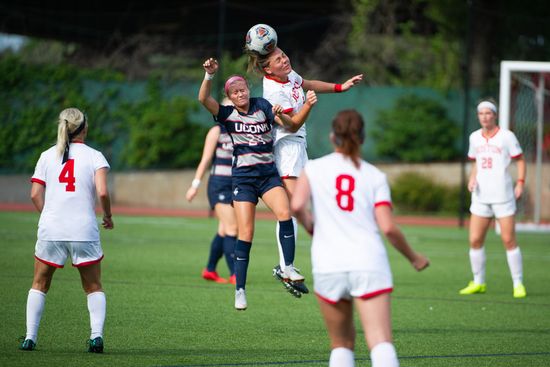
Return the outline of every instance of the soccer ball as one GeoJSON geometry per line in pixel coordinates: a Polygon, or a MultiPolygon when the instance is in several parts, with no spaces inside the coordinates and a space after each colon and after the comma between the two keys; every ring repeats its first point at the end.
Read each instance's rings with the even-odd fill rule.
{"type": "Polygon", "coordinates": [[[277,43],[277,35],[275,31],[271,26],[264,24],[256,24],[247,32],[246,39],[246,47],[249,51],[253,51],[258,53],[261,55],[266,55],[276,49],[277,43]]]}

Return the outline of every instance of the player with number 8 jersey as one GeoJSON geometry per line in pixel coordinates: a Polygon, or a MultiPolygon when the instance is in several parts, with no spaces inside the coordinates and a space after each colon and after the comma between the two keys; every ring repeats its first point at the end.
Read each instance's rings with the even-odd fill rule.
{"type": "Polygon", "coordinates": [[[379,233],[379,228],[398,251],[408,259],[417,271],[425,269],[429,264],[427,258],[412,249],[400,230],[393,222],[390,191],[385,174],[372,165],[362,160],[360,156],[360,147],[364,140],[364,121],[356,110],[345,110],[338,113],[333,121],[330,138],[335,152],[308,162],[299,178],[291,202],[291,208],[308,232],[313,233],[311,256],[314,287],[331,342],[330,367],[354,367],[355,329],[353,325],[353,307],[357,308],[371,355],[372,367],[398,367],[397,355],[392,342],[390,312],[390,294],[394,288],[386,250],[379,233]]]}

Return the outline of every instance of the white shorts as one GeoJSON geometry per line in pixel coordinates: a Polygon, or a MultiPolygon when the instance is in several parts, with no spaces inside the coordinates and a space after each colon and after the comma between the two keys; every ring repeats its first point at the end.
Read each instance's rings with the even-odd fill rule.
{"type": "Polygon", "coordinates": [[[511,200],[504,203],[497,203],[489,204],[476,202],[472,201],[470,208],[471,213],[481,217],[492,218],[493,216],[497,218],[502,218],[511,216],[515,214],[516,210],[516,200],[511,200]]]}
{"type": "Polygon", "coordinates": [[[306,142],[304,137],[303,143],[288,139],[283,139],[277,142],[277,143],[274,147],[274,155],[275,161],[280,177],[284,178],[291,177],[298,177],[306,164],[308,159],[306,148],[306,142]]]}
{"type": "Polygon", "coordinates": [[[71,257],[72,265],[75,267],[81,267],[100,262],[104,257],[101,245],[99,241],[51,241],[37,240],[35,248],[35,257],[38,261],[57,268],[63,268],[66,260],[70,254],[71,257]]]}
{"type": "Polygon", "coordinates": [[[387,274],[361,271],[353,272],[323,273],[313,273],[314,286],[314,290],[317,296],[326,302],[331,304],[335,304],[342,300],[350,300],[354,298],[368,299],[383,293],[391,293],[393,290],[392,276],[387,274]]]}

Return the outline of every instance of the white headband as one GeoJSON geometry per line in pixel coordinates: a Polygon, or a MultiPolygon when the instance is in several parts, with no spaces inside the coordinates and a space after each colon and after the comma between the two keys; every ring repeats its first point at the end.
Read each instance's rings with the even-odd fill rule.
{"type": "Polygon", "coordinates": [[[497,107],[491,102],[487,101],[483,101],[477,106],[477,110],[479,113],[481,109],[486,108],[490,109],[492,111],[496,114],[497,112],[497,107]]]}

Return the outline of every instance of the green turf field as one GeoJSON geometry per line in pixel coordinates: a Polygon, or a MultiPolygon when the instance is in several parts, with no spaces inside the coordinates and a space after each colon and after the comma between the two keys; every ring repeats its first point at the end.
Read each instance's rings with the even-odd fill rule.
{"type": "MultiPolygon", "coordinates": [[[[308,295],[299,300],[291,297],[271,276],[271,268],[278,262],[273,222],[258,220],[251,258],[247,289],[249,310],[238,312],[233,309],[234,291],[233,286],[206,282],[200,276],[216,225],[213,219],[143,217],[115,217],[116,230],[101,232],[105,257],[103,264],[103,282],[108,304],[105,331],[106,350],[102,356],[85,353],[89,329],[86,299],[81,289],[77,271],[70,266],[57,271],[47,298],[36,352],[18,351],[18,337],[25,333],[25,304],[32,277],[37,214],[0,212],[1,285],[0,320],[0,366],[300,366],[327,366],[329,351],[328,341],[314,296],[308,295]]],[[[402,366],[550,366],[550,236],[546,234],[518,234],[523,253],[527,299],[513,300],[511,282],[503,249],[497,237],[491,232],[487,242],[487,294],[474,296],[459,296],[456,292],[470,280],[466,230],[451,228],[403,227],[404,231],[414,247],[428,255],[432,262],[431,268],[418,274],[393,248],[389,249],[395,284],[393,296],[393,325],[395,342],[402,366]]],[[[296,264],[310,277],[309,238],[302,230],[298,243],[296,264]]],[[[357,365],[370,366],[362,332],[358,331],[356,351],[357,365]]],[[[225,264],[220,262],[219,270],[222,276],[228,275],[225,264]]]]}

